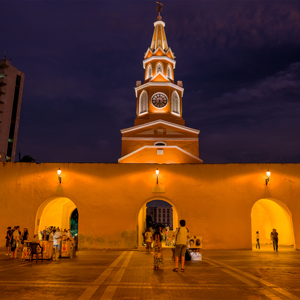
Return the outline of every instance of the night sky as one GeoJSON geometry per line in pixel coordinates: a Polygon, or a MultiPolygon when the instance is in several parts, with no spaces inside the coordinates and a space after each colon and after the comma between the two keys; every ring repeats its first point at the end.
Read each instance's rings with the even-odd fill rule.
{"type": "MultiPolygon", "coordinates": [[[[135,81],[144,79],[143,57],[151,41],[157,14],[155,0],[123,1],[1,1],[1,24],[0,54],[6,52],[8,58],[12,58],[12,64],[25,73],[25,80],[17,152],[33,156],[38,162],[116,162],[121,156],[121,129],[133,126],[136,115],[135,81]]],[[[199,140],[200,157],[206,163],[275,163],[300,162],[300,1],[173,1],[165,1],[162,13],[168,42],[176,57],[175,82],[182,79],[185,90],[183,100],[183,117],[186,121],[186,126],[200,130],[199,140]]]]}

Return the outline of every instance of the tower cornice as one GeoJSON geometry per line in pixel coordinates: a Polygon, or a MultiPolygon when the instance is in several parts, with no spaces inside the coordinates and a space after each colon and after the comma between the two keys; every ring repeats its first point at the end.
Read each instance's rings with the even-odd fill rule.
{"type": "Polygon", "coordinates": [[[176,66],[176,62],[175,60],[170,58],[167,56],[152,56],[144,60],[143,61],[143,68],[145,69],[147,63],[148,63],[155,60],[165,60],[171,63],[173,67],[174,70],[176,66]]]}
{"type": "Polygon", "coordinates": [[[185,89],[177,85],[170,82],[149,82],[134,88],[135,90],[136,97],[137,97],[137,93],[138,91],[148,87],[155,86],[157,87],[162,86],[168,86],[177,90],[181,92],[181,97],[183,97],[184,90],[185,89]]]}

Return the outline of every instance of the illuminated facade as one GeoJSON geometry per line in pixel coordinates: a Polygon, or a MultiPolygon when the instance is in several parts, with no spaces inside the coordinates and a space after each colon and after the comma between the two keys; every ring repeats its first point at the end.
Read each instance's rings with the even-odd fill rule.
{"type": "MultiPolygon", "coordinates": [[[[175,67],[174,54],[168,46],[164,29],[164,24],[160,18],[155,24],[153,39],[144,59],[145,81],[143,85],[138,83],[136,88],[137,104],[137,116],[133,127],[122,130],[122,156],[116,164],[97,163],[93,164],[71,163],[18,163],[4,162],[0,164],[0,236],[5,236],[7,226],[19,226],[28,228],[31,237],[46,226],[56,226],[68,228],[72,212],[77,208],[79,217],[78,231],[79,235],[79,248],[142,248],[148,203],[157,200],[167,201],[172,208],[173,228],[177,228],[180,219],[185,219],[191,235],[202,236],[204,249],[251,249],[256,237],[256,231],[260,232],[261,243],[270,245],[270,233],[274,227],[279,233],[279,245],[300,250],[300,164],[202,164],[198,151],[198,130],[186,127],[182,118],[182,104],[183,88],[180,82],[174,83],[174,71],[175,67]],[[271,172],[270,181],[266,181],[268,168],[271,172]],[[60,181],[57,176],[57,169],[61,170],[60,181]]],[[[3,237],[2,246],[6,243],[3,237]]]]}
{"type": "Polygon", "coordinates": [[[15,160],[16,149],[18,133],[20,115],[24,80],[24,73],[23,73],[11,65],[10,61],[4,59],[0,61],[0,161],[10,161],[14,162],[15,160]]]}
{"type": "Polygon", "coordinates": [[[121,130],[122,136],[122,156],[119,160],[119,163],[200,163],[204,162],[199,157],[199,145],[198,136],[200,131],[185,126],[185,122],[182,116],[182,99],[184,91],[183,86],[181,81],[174,82],[174,71],[176,64],[174,53],[168,45],[165,30],[165,24],[159,14],[154,25],[154,31],[151,44],[144,56],[143,65],[145,72],[144,84],[137,80],[135,91],[137,99],[136,109],[137,115],[133,127],[121,130]]]}

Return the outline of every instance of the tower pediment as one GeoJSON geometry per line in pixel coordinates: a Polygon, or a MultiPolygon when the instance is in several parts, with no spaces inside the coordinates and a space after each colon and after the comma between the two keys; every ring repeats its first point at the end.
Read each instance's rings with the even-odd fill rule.
{"type": "Polygon", "coordinates": [[[150,82],[170,82],[170,81],[165,75],[161,73],[157,73],[155,76],[150,79],[150,82]]]}

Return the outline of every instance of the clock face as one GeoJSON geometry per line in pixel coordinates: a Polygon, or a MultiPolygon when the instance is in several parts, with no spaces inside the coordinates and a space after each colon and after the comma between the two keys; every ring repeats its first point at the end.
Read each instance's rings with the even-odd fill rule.
{"type": "Polygon", "coordinates": [[[157,93],[153,95],[151,101],[154,106],[158,108],[162,108],[166,106],[168,102],[168,98],[165,94],[161,93],[157,93]]]}

